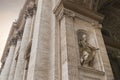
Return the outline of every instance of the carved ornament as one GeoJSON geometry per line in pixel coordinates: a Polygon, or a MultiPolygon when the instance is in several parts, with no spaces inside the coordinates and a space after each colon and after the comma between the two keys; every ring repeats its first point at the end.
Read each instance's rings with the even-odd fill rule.
{"type": "Polygon", "coordinates": [[[25,18],[30,17],[32,17],[35,13],[37,8],[35,3],[33,2],[29,2],[31,3],[27,6],[27,10],[25,12],[25,18]]]}
{"type": "Polygon", "coordinates": [[[17,41],[17,37],[15,35],[10,41],[10,45],[16,45],[17,41]]]}
{"type": "Polygon", "coordinates": [[[17,33],[17,37],[18,39],[22,39],[23,33],[23,28],[21,31],[20,29],[17,33]]]}

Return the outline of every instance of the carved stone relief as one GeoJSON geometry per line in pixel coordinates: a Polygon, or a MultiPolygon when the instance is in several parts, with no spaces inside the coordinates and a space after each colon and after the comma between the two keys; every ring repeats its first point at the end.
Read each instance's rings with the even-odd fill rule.
{"type": "Polygon", "coordinates": [[[16,45],[17,41],[17,39],[16,35],[14,36],[13,37],[10,41],[10,45],[16,45]]]}
{"type": "Polygon", "coordinates": [[[89,36],[87,32],[83,30],[78,30],[77,33],[78,41],[80,56],[80,60],[81,66],[93,67],[94,63],[94,59],[96,54],[96,50],[100,50],[99,49],[95,47],[90,44],[89,45],[88,39],[89,41],[89,36]]]}
{"type": "Polygon", "coordinates": [[[17,33],[17,37],[18,39],[22,39],[23,33],[23,28],[21,31],[20,29],[17,33]]]}
{"type": "Polygon", "coordinates": [[[31,17],[35,14],[36,10],[36,8],[37,8],[35,3],[34,3],[32,0],[28,6],[27,5],[27,10],[25,12],[25,18],[30,17],[31,17]]]}

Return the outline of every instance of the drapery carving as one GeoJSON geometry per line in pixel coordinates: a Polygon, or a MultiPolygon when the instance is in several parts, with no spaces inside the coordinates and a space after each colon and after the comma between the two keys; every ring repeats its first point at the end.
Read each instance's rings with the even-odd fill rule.
{"type": "Polygon", "coordinates": [[[77,33],[78,41],[80,56],[80,62],[82,66],[87,65],[89,67],[93,67],[94,63],[95,53],[96,55],[96,50],[97,50],[99,49],[95,47],[90,44],[89,45],[88,39],[89,41],[89,36],[87,32],[83,30],[78,30],[77,33]]]}

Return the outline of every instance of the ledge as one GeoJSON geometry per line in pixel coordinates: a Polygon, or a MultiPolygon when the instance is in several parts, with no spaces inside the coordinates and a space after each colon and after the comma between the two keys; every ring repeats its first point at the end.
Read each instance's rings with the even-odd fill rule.
{"type": "Polygon", "coordinates": [[[84,67],[80,67],[80,65],[78,69],[82,70],[84,72],[93,74],[91,73],[93,73],[97,75],[99,75],[104,76],[105,74],[105,72],[96,70],[92,68],[87,67],[89,68],[84,67]]]}
{"type": "Polygon", "coordinates": [[[62,9],[67,9],[78,13],[84,16],[88,17],[101,23],[103,20],[104,16],[94,11],[84,7],[85,6],[82,6],[78,4],[72,2],[68,0],[61,0],[56,6],[54,10],[54,12],[57,16],[62,9]]]}

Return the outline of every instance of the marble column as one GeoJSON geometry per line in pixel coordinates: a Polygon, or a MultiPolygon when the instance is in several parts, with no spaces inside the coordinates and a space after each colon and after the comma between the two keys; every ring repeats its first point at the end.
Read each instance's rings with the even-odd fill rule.
{"type": "Polygon", "coordinates": [[[21,42],[22,34],[22,30],[19,30],[17,34],[17,40],[18,38],[17,43],[15,50],[13,60],[11,66],[9,75],[8,80],[13,80],[14,78],[15,71],[17,62],[17,58],[19,54],[19,51],[21,42]]]}
{"type": "MultiPolygon", "coordinates": [[[[55,35],[56,27],[55,23],[56,25],[55,20],[56,22],[55,14],[52,14],[51,22],[52,20],[51,27],[51,57],[50,55],[51,59],[51,73],[50,71],[51,75],[51,79],[54,80],[56,79],[59,80],[57,77],[57,73],[54,73],[57,71],[56,68],[55,64],[56,66],[55,61],[55,55],[56,47],[58,46],[55,45],[56,39],[55,40],[56,37],[55,35]],[[56,74],[56,75],[55,76],[55,74],[56,74]]],[[[54,9],[55,5],[55,0],[52,0],[52,9],[54,9]]]]}
{"type": "Polygon", "coordinates": [[[38,4],[37,9],[35,20],[34,31],[33,35],[32,46],[30,56],[31,54],[30,59],[28,73],[28,75],[27,80],[54,80],[51,77],[51,59],[50,61],[51,55],[50,48],[51,48],[50,44],[51,44],[51,18],[52,10],[51,6],[52,8],[51,0],[38,0],[38,4]]]}
{"type": "MultiPolygon", "coordinates": [[[[27,57],[28,55],[30,56],[30,51],[32,50],[30,50],[32,43],[33,34],[34,26],[35,15],[33,15],[32,22],[31,23],[30,36],[28,40],[29,40],[29,41],[28,45],[29,43],[28,47],[27,51],[28,50],[26,54],[27,57]]],[[[28,57],[27,58],[26,60],[25,58],[25,65],[24,76],[24,80],[26,80],[28,72],[29,64],[30,57],[28,57]]],[[[34,12],[34,14],[35,14],[35,13],[34,12]]]]}
{"type": "Polygon", "coordinates": [[[34,6],[32,7],[31,8],[31,3],[29,7],[29,4],[26,12],[26,18],[25,16],[26,20],[25,26],[22,39],[21,44],[20,50],[19,53],[18,60],[15,73],[14,80],[23,80],[24,79],[24,75],[25,63],[25,58],[24,58],[27,48],[29,41],[28,40],[30,36],[30,32],[32,19],[33,14],[34,10],[34,6]]]}
{"type": "Polygon", "coordinates": [[[10,42],[10,46],[11,44],[10,48],[7,58],[5,64],[1,73],[0,80],[8,80],[9,73],[10,71],[11,65],[13,58],[15,47],[16,43],[16,39],[17,38],[13,37],[10,42]]]}

